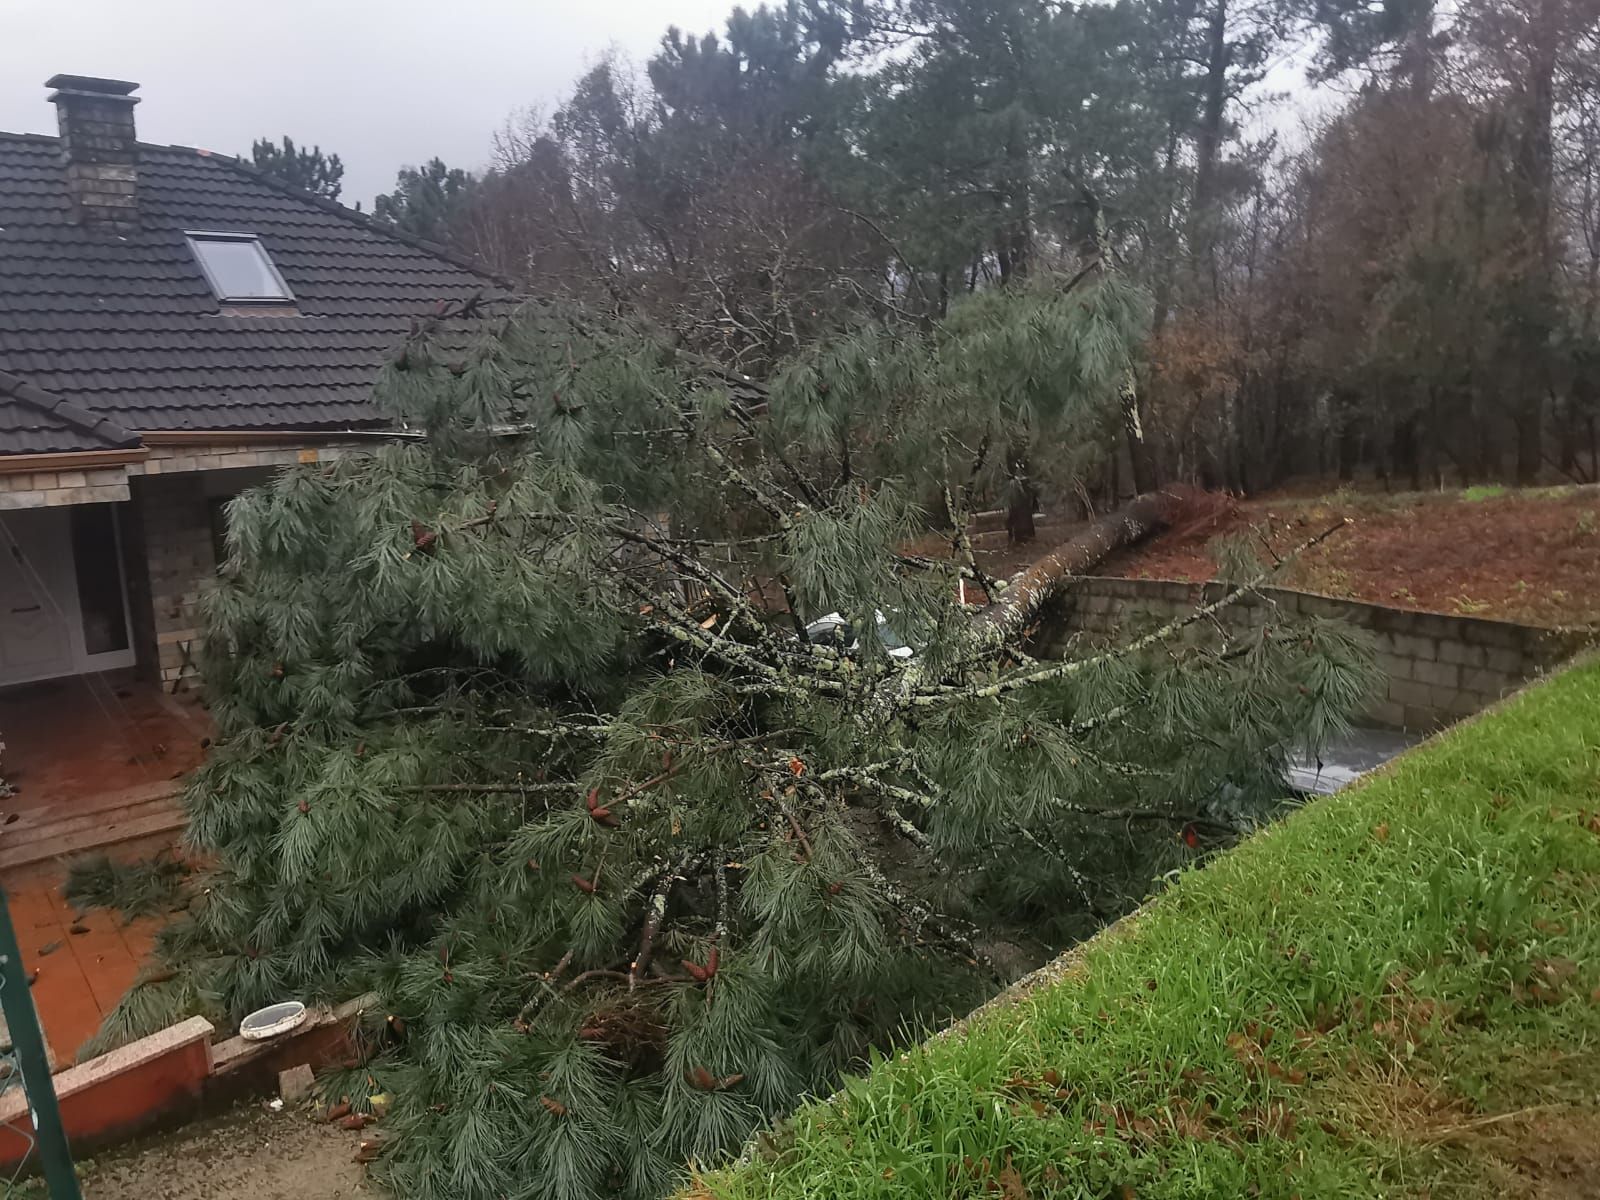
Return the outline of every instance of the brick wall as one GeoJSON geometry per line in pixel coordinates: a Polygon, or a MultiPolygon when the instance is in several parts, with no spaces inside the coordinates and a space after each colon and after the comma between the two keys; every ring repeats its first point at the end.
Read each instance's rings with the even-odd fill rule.
{"type": "MultiPolygon", "coordinates": [[[[1278,612],[1342,620],[1370,632],[1377,646],[1378,664],[1387,678],[1384,693],[1364,717],[1369,724],[1425,732],[1480,710],[1532,677],[1567,658],[1592,636],[1478,618],[1429,614],[1269,587],[1262,598],[1248,597],[1217,615],[1224,625],[1234,628],[1258,625],[1278,612]]],[[[1128,579],[1086,578],[1072,585],[1059,608],[1052,613],[1039,637],[1041,652],[1059,655],[1072,635],[1105,636],[1130,625],[1165,622],[1226,594],[1223,585],[1128,579]]],[[[1210,636],[1215,628],[1204,622],[1191,628],[1195,636],[1210,636]]]]}

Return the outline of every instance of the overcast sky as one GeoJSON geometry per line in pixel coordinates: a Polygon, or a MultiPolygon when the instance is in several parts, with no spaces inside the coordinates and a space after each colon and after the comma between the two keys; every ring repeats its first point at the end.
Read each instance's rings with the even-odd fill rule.
{"type": "Polygon", "coordinates": [[[515,109],[551,106],[585,68],[614,46],[642,64],[670,23],[697,32],[720,27],[736,0],[264,0],[0,0],[0,130],[56,133],[55,112],[42,81],[59,71],[139,81],[137,118],[141,140],[199,146],[230,154],[247,153],[254,138],[288,136],[339,154],[346,165],[342,201],[369,207],[375,193],[390,190],[397,167],[437,155],[453,166],[479,167],[487,160],[491,135],[515,109]]]}

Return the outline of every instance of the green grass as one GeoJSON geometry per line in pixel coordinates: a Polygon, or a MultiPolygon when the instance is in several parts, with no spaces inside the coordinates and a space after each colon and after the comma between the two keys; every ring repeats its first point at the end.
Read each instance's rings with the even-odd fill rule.
{"type": "Polygon", "coordinates": [[[1356,514],[1378,514],[1402,512],[1426,505],[1484,502],[1490,500],[1504,500],[1511,503],[1538,503],[1562,500],[1596,490],[1596,485],[1513,486],[1498,484],[1482,484],[1461,488],[1435,488],[1416,491],[1387,491],[1347,486],[1316,496],[1290,496],[1273,498],[1270,503],[1274,511],[1285,513],[1332,508],[1356,514]]]}
{"type": "Polygon", "coordinates": [[[1600,1141],[1600,663],[1587,663],[1429,745],[1353,791],[1311,804],[1201,870],[1187,873],[1132,920],[1091,942],[1064,977],[976,1017],[967,1030],[885,1062],[762,1140],[747,1163],[697,1179],[692,1195],[728,1199],[923,1197],[1257,1197],[1490,1196],[1515,1191],[1515,1171],[1536,1171],[1539,1145],[1582,1160],[1600,1141]]]}

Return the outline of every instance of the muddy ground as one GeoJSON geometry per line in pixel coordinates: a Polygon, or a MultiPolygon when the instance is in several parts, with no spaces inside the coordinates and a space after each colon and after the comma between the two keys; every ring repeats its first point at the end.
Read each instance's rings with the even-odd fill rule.
{"type": "MultiPolygon", "coordinates": [[[[1201,495],[1177,528],[1106,560],[1094,573],[1124,577],[1200,581],[1216,574],[1216,539],[1228,535],[1249,537],[1263,559],[1285,553],[1314,534],[1347,518],[1351,524],[1297,561],[1283,582],[1295,588],[1395,607],[1559,627],[1600,625],[1600,486],[1522,490],[1492,488],[1401,494],[1348,491],[1318,497],[1276,496],[1238,500],[1223,495],[1201,495]]],[[[1024,546],[997,547],[980,555],[994,574],[1006,576],[1082,527],[1078,522],[1041,521],[1037,541],[1024,546]]]]}

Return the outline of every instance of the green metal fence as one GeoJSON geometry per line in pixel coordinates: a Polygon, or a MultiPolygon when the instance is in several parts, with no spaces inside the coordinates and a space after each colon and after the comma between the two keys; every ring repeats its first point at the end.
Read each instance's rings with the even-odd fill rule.
{"type": "Polygon", "coordinates": [[[29,988],[29,976],[18,943],[7,897],[0,889],[0,1005],[9,1033],[0,1051],[0,1097],[16,1086],[24,1089],[32,1116],[33,1134],[13,1127],[0,1130],[0,1137],[23,1137],[32,1144],[11,1176],[3,1180],[5,1196],[13,1192],[24,1174],[35,1167],[41,1171],[51,1200],[81,1200],[81,1194],[55,1095],[46,1046],[29,988]]]}

